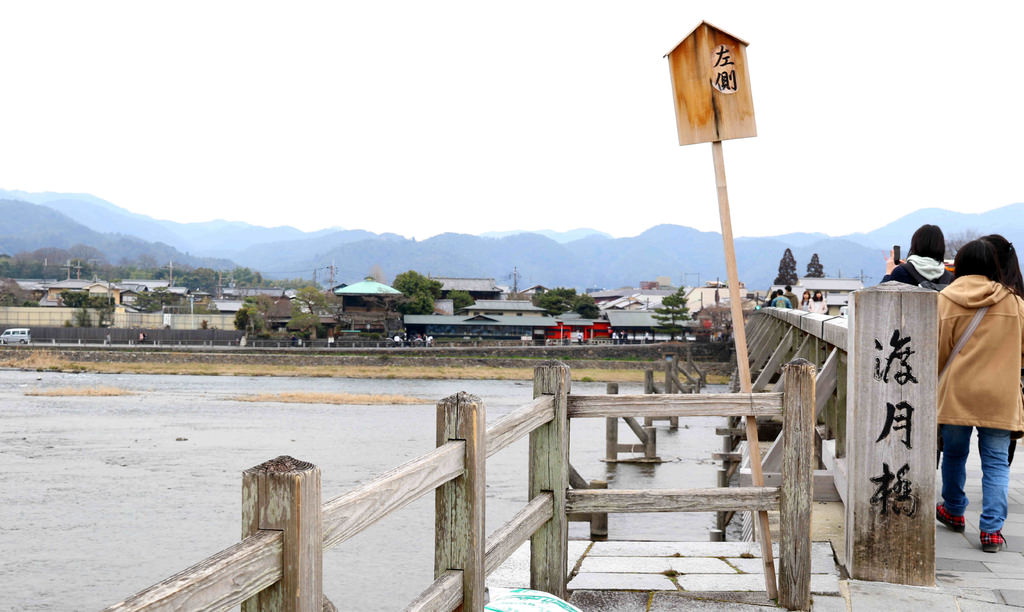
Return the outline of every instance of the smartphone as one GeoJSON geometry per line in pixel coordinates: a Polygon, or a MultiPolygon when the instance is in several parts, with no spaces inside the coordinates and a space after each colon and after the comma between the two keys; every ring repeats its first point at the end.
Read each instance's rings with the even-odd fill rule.
{"type": "Polygon", "coordinates": [[[893,253],[894,263],[897,264],[901,263],[901,259],[900,246],[895,244],[893,247],[893,253]]]}

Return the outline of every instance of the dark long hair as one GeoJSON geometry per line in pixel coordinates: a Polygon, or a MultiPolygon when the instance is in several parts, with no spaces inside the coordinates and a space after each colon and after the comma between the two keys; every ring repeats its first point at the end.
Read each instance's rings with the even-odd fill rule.
{"type": "Polygon", "coordinates": [[[937,225],[925,224],[916,230],[912,237],[908,255],[916,255],[924,257],[928,257],[942,263],[945,253],[945,245],[943,232],[937,225]]]}
{"type": "Polygon", "coordinates": [[[998,234],[991,234],[980,238],[989,243],[994,247],[999,265],[1000,273],[1000,282],[1018,296],[1024,298],[1024,281],[1014,247],[1006,238],[998,234]]]}
{"type": "Polygon", "coordinates": [[[999,282],[1002,276],[995,247],[988,241],[981,239],[977,239],[969,242],[958,250],[955,259],[955,278],[971,275],[983,275],[993,281],[999,282]]]}

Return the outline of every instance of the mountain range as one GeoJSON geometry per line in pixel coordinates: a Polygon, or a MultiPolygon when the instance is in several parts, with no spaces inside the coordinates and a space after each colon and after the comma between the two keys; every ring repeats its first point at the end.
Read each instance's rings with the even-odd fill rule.
{"type": "MultiPolygon", "coordinates": [[[[180,265],[227,268],[237,264],[258,270],[267,278],[311,277],[313,270],[334,264],[338,282],[354,282],[378,267],[387,279],[409,269],[436,276],[493,277],[500,284],[512,284],[513,269],[520,287],[536,284],[585,288],[636,286],[640,281],[668,275],[674,283],[692,284],[726,276],[720,234],[676,225],[657,225],[634,237],[615,238],[593,229],[491,232],[480,236],[448,233],[419,241],[393,234],[335,227],[307,233],[289,226],[267,227],[222,220],[198,223],[177,223],[137,214],[89,194],[37,193],[0,190],[0,252],[14,253],[48,247],[68,248],[75,245],[89,246],[110,262],[134,261],[144,254],[161,262],[171,260],[180,265]]],[[[801,276],[813,253],[818,254],[827,276],[862,277],[867,285],[877,283],[883,272],[883,254],[894,244],[902,244],[905,254],[913,231],[925,222],[942,226],[948,238],[998,231],[1017,244],[1024,244],[1024,204],[1014,204],[983,213],[969,214],[934,208],[920,209],[870,232],[833,237],[820,233],[794,233],[776,236],[736,238],[736,254],[742,280],[755,289],[769,286],[775,277],[784,250],[791,247],[801,276]]]]}

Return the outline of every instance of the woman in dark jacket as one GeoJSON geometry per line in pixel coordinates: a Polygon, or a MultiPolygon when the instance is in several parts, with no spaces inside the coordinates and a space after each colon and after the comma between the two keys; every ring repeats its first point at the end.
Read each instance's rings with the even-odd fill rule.
{"type": "Polygon", "coordinates": [[[953,275],[944,268],[943,261],[945,250],[944,235],[938,226],[927,224],[918,228],[913,235],[907,260],[903,262],[895,262],[891,253],[887,260],[887,271],[881,282],[896,281],[918,286],[925,281],[938,285],[945,286],[953,281],[953,275]]]}

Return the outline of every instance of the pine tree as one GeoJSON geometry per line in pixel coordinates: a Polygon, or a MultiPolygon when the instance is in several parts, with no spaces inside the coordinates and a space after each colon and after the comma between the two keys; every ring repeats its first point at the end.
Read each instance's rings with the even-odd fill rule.
{"type": "Polygon", "coordinates": [[[677,335],[681,335],[683,328],[679,323],[691,319],[688,308],[684,288],[680,287],[676,292],[663,298],[661,307],[654,310],[656,314],[652,316],[661,324],[656,328],[663,332],[670,334],[670,339],[674,340],[677,335]]]}
{"type": "Polygon", "coordinates": [[[813,278],[824,278],[825,276],[822,264],[820,263],[818,254],[814,253],[809,264],[807,266],[806,277],[813,278]]]}
{"type": "Polygon", "coordinates": [[[772,283],[776,285],[796,285],[798,281],[796,260],[788,247],[779,263],[778,275],[772,283]]]}

